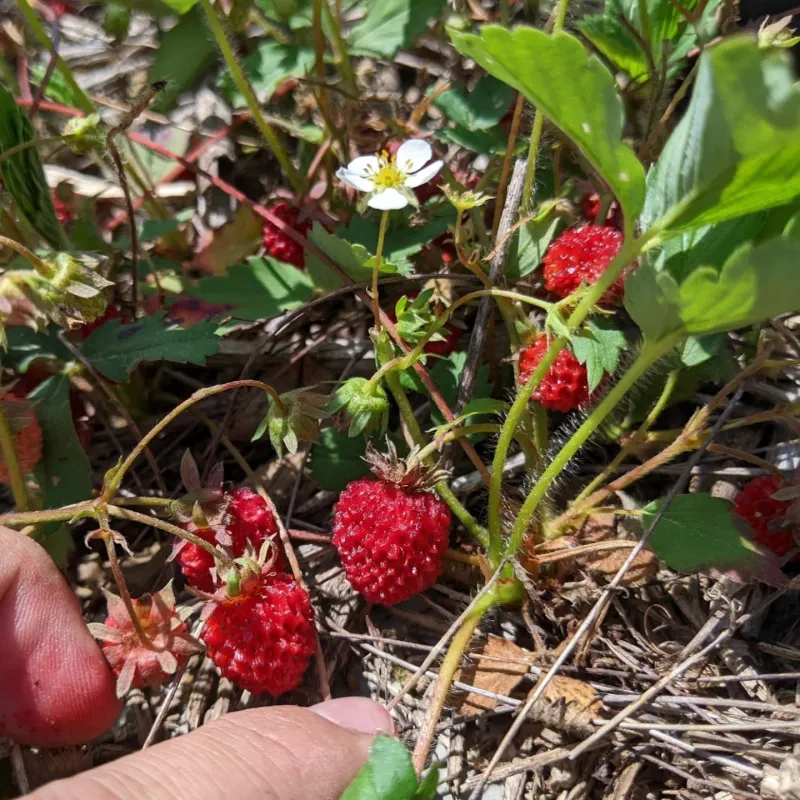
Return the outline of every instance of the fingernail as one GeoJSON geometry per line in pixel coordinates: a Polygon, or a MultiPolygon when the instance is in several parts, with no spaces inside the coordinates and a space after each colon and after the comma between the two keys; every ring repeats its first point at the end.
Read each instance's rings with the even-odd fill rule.
{"type": "Polygon", "coordinates": [[[394,735],[394,724],[389,714],[383,706],[367,698],[356,697],[334,699],[311,707],[310,710],[339,726],[358,732],[373,735],[379,734],[394,735]]]}

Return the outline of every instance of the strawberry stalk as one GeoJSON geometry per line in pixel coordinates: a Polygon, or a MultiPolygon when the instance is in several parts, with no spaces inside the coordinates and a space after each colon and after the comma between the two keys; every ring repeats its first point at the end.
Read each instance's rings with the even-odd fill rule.
{"type": "Polygon", "coordinates": [[[385,235],[389,216],[389,211],[383,211],[380,222],[377,246],[374,260],[371,291],[372,297],[372,307],[375,323],[376,330],[380,331],[382,327],[381,315],[381,311],[379,303],[379,288],[380,270],[385,239],[385,235]]]}
{"type": "Polygon", "coordinates": [[[10,426],[0,403],[0,451],[7,469],[15,505],[18,511],[25,512],[28,508],[28,497],[24,477],[14,443],[14,437],[10,426]]]}

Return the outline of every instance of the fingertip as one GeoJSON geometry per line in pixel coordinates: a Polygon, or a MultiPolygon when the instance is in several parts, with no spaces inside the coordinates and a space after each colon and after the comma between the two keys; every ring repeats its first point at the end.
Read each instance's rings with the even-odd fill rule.
{"type": "Polygon", "coordinates": [[[361,697],[348,697],[335,699],[310,707],[311,711],[340,726],[356,732],[372,735],[384,734],[393,736],[395,732],[394,724],[387,710],[380,704],[367,698],[361,697]]]}

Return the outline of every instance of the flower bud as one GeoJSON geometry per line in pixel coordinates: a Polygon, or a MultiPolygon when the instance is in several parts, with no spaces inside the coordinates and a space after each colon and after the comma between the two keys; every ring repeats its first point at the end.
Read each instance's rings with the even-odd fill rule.
{"type": "Polygon", "coordinates": [[[348,436],[354,437],[362,433],[368,435],[377,430],[384,433],[388,424],[389,401],[385,391],[379,382],[372,384],[365,378],[357,377],[347,381],[337,390],[327,408],[327,412],[334,413],[342,411],[350,421],[348,436]]]}

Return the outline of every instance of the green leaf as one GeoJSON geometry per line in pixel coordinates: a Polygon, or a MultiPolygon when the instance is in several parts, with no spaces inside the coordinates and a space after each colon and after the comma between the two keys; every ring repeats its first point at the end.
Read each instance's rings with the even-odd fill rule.
{"type": "Polygon", "coordinates": [[[420,782],[417,790],[414,796],[414,800],[433,800],[437,793],[439,778],[439,768],[438,764],[433,764],[420,782]]]}
{"type": "Polygon", "coordinates": [[[297,308],[312,297],[312,282],[308,275],[291,265],[285,264],[270,257],[254,257],[248,259],[246,264],[235,264],[229,267],[225,275],[202,278],[192,294],[208,302],[232,306],[231,314],[238,319],[252,320],[273,318],[285,310],[297,308]]]}
{"type": "MultiPolygon", "coordinates": [[[[268,102],[279,85],[290,77],[303,77],[314,67],[314,48],[290,44],[282,44],[272,39],[268,39],[259,43],[256,49],[242,59],[242,65],[259,100],[263,103],[268,102]]],[[[221,79],[220,87],[226,99],[234,106],[241,107],[246,105],[245,100],[236,87],[229,72],[225,71],[221,79]]]]}
{"type": "Polygon", "coordinates": [[[631,316],[647,337],[655,341],[672,334],[703,335],[744,327],[800,308],[800,279],[797,272],[800,259],[800,241],[778,238],[753,246],[745,246],[732,255],[719,271],[712,266],[703,266],[694,270],[682,282],[666,269],[659,272],[653,265],[644,265],[632,273],[626,281],[625,306],[631,316]]]}
{"type": "MultiPolygon", "coordinates": [[[[481,154],[505,154],[509,135],[498,126],[485,130],[471,131],[464,127],[456,124],[450,127],[442,128],[435,132],[436,138],[442,141],[451,142],[473,152],[481,154]]],[[[521,152],[525,147],[518,142],[515,152],[521,152]]]]}
{"type": "MultiPolygon", "coordinates": [[[[327,255],[348,275],[357,283],[368,283],[372,276],[372,268],[367,265],[372,255],[363,244],[354,244],[326,231],[318,222],[315,222],[308,238],[327,255]]],[[[316,287],[328,290],[333,290],[344,285],[339,275],[309,250],[306,254],[306,267],[316,287]]],[[[399,270],[387,258],[383,258],[380,270],[381,274],[396,274],[399,270]]]]}
{"type": "Polygon", "coordinates": [[[355,26],[350,35],[350,50],[355,54],[391,58],[402,48],[410,45],[426,30],[429,20],[437,16],[444,7],[447,0],[369,0],[367,15],[364,20],[355,26]]]}
{"type": "Polygon", "coordinates": [[[434,101],[434,105],[438,107],[450,121],[458,124],[470,131],[488,129],[499,123],[508,112],[514,100],[513,90],[507,85],[490,76],[484,76],[467,96],[460,87],[455,86],[439,95],[434,101]]]}
{"type": "Polygon", "coordinates": [[[332,427],[321,429],[318,442],[314,445],[310,458],[310,471],[312,479],[316,481],[322,490],[335,492],[339,492],[351,481],[370,474],[369,468],[363,458],[365,451],[365,442],[363,438],[350,438],[347,432],[341,432],[332,427]]]}
{"type": "Polygon", "coordinates": [[[579,334],[571,338],[572,349],[579,363],[586,365],[590,392],[594,392],[605,376],[615,372],[619,363],[620,355],[626,346],[626,340],[624,334],[615,328],[611,320],[605,318],[589,319],[579,334]]]}
{"type": "MultiPolygon", "coordinates": [[[[733,568],[753,570],[764,557],[757,545],[746,536],[738,526],[731,511],[730,504],[721,498],[713,498],[706,494],[698,493],[677,496],[651,535],[648,543],[660,558],[671,567],[680,572],[689,573],[712,567],[719,569],[733,568]]],[[[651,524],[663,501],[658,500],[645,507],[642,520],[645,529],[651,524]]]]}
{"type": "Polygon", "coordinates": [[[181,15],[185,14],[197,4],[198,0],[164,0],[162,1],[174,11],[181,15]]]}
{"type": "MultiPolygon", "coordinates": [[[[70,244],[57,219],[37,147],[28,147],[5,159],[0,166],[0,174],[7,189],[12,196],[20,212],[31,226],[55,249],[70,249],[70,244]]],[[[32,125],[26,114],[18,107],[12,94],[0,84],[0,154],[37,138],[32,125]]]]}
{"type": "Polygon", "coordinates": [[[82,353],[96,369],[112,381],[124,382],[141,361],[151,362],[163,360],[181,363],[204,364],[206,358],[218,351],[220,339],[215,334],[216,325],[211,322],[200,322],[186,329],[169,325],[165,321],[163,312],[137,320],[133,323],[124,325],[117,320],[112,320],[90,334],[81,348],[82,353]]]}
{"type": "Polygon", "coordinates": [[[418,783],[410,755],[402,743],[394,738],[381,735],[375,738],[370,748],[369,759],[342,796],[340,800],[414,800],[417,791],[418,783]]]}
{"type": "Polygon", "coordinates": [[[747,38],[734,37],[703,53],[689,108],[667,143],[657,163],[648,176],[646,202],[642,217],[643,229],[654,227],[665,236],[786,204],[800,195],[800,89],[795,83],[790,64],[783,52],[762,53],[755,42],[747,38]]]}
{"type": "Polygon", "coordinates": [[[44,508],[54,508],[89,499],[92,492],[92,480],[89,462],[74,426],[70,404],[68,376],[58,374],[49,378],[34,389],[28,396],[33,406],[41,427],[43,436],[43,457],[36,471],[39,482],[44,494],[44,508]]]}
{"type": "Polygon", "coordinates": [[[149,81],[167,80],[166,88],[158,94],[153,104],[153,110],[163,113],[173,109],[179,95],[193,87],[202,76],[218,60],[218,52],[213,40],[208,31],[205,15],[200,8],[191,8],[197,0],[173,0],[169,3],[179,14],[184,14],[175,25],[162,35],[150,70],[149,81]]]}
{"type": "Polygon", "coordinates": [[[547,216],[540,220],[533,219],[523,223],[511,244],[509,250],[505,275],[508,280],[513,281],[521,279],[537,269],[550,244],[556,236],[564,220],[558,215],[551,217],[547,216]]]}
{"type": "Polygon", "coordinates": [[[56,335],[56,330],[51,328],[44,332],[37,332],[26,326],[13,326],[7,330],[7,338],[8,342],[6,358],[18,374],[24,374],[33,362],[39,359],[65,361],[72,361],[72,355],[56,335]]]}
{"type": "Polygon", "coordinates": [[[194,213],[194,209],[187,209],[178,212],[172,217],[168,219],[149,219],[142,222],[140,229],[138,238],[140,243],[154,241],[175,231],[185,222],[191,219],[194,213]]]}
{"type": "Polygon", "coordinates": [[[529,101],[540,107],[545,115],[571,138],[613,191],[624,211],[627,224],[632,224],[642,207],[645,187],[644,169],[631,148],[622,141],[623,121],[623,106],[611,74],[597,58],[589,55],[578,39],[562,32],[549,36],[533,28],[519,27],[510,30],[494,25],[483,26],[479,36],[449,31],[454,44],[461,53],[473,59],[491,74],[524,94],[529,101]]]}
{"type": "MultiPolygon", "coordinates": [[[[409,259],[426,245],[446,232],[449,226],[455,224],[455,213],[453,207],[448,207],[422,225],[412,227],[406,224],[388,231],[385,236],[383,256],[388,262],[396,266],[401,273],[408,274],[412,271],[412,265],[409,259]]],[[[362,246],[371,254],[376,253],[379,229],[379,223],[361,216],[355,216],[346,227],[337,230],[336,235],[349,243],[362,246]]]]}

